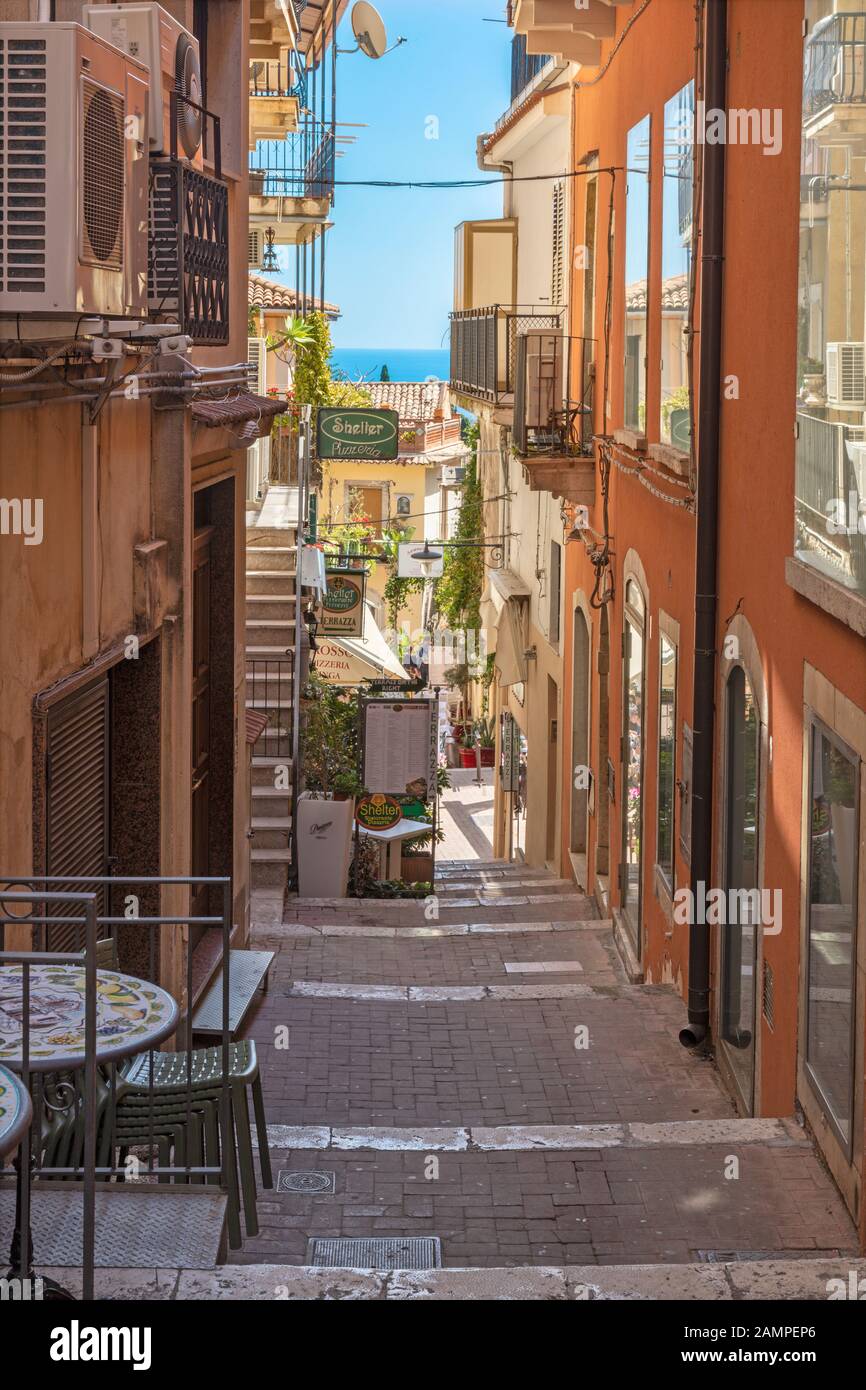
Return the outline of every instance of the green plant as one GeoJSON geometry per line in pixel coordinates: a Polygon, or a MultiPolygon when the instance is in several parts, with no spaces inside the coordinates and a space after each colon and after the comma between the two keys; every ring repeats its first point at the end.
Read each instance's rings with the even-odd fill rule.
{"type": "Polygon", "coordinates": [[[302,764],[306,788],[327,797],[337,794],[357,796],[362,790],[358,768],[358,732],[359,710],[357,694],[330,685],[312,673],[303,691],[306,707],[302,748],[302,764]]]}
{"type": "MultiPolygon", "coordinates": [[[[437,606],[451,630],[476,631],[481,627],[480,606],[484,581],[484,550],[476,544],[446,545],[442,577],[437,586],[437,606]]],[[[456,542],[481,542],[484,538],[483,500],[477,460],[478,430],[477,425],[470,431],[472,455],[467,467],[454,536],[456,542]]]]}
{"type": "Polygon", "coordinates": [[[496,730],[495,721],[491,718],[487,718],[481,717],[475,723],[473,731],[473,741],[477,740],[482,748],[491,748],[495,746],[495,734],[496,730]]]}
{"type": "Polygon", "coordinates": [[[425,579],[417,577],[400,577],[398,573],[399,545],[413,538],[414,528],[395,525],[383,530],[381,538],[381,557],[388,570],[388,577],[384,586],[383,595],[387,608],[387,620],[391,628],[398,628],[400,611],[406,606],[410,594],[423,591],[425,579]]]}

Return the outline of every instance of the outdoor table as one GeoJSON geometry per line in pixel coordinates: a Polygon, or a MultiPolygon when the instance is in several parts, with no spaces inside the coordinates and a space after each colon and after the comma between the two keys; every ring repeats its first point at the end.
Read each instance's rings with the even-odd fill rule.
{"type": "Polygon", "coordinates": [[[28,1093],[21,1080],[4,1067],[0,1065],[0,1158],[17,1149],[22,1139],[29,1129],[32,1113],[32,1104],[28,1093]]]}
{"type": "Polygon", "coordinates": [[[429,822],[404,819],[391,827],[381,830],[362,829],[360,834],[381,842],[381,864],[380,871],[387,880],[395,880],[401,878],[402,850],[403,842],[425,834],[430,835],[432,827],[429,822]]]}
{"type": "MultiPolygon", "coordinates": [[[[85,1066],[85,965],[42,964],[29,967],[29,1071],[35,1073],[68,1073],[85,1066]]],[[[96,973],[96,1064],[107,1064],[156,1047],[176,1029],[179,1013],[175,1000],[157,985],[115,971],[99,969],[96,973]]],[[[23,1068],[23,965],[0,966],[0,1062],[19,1073],[23,1068]]],[[[9,1278],[32,1279],[32,1235],[28,1229],[26,1250],[22,1248],[21,1213],[23,1166],[19,1156],[17,1164],[16,1220],[10,1255],[9,1278]]],[[[59,1285],[44,1280],[46,1297],[71,1297],[59,1285]]]]}

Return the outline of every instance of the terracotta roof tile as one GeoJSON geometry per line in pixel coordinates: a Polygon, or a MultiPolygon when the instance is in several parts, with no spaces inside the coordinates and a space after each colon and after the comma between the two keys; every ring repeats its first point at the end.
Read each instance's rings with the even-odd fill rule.
{"type": "Polygon", "coordinates": [[[365,389],[370,392],[373,406],[380,409],[394,409],[402,421],[432,421],[442,418],[443,410],[449,419],[451,415],[450,397],[446,383],[439,381],[425,382],[375,382],[365,383],[365,389]]]}
{"type": "Polygon", "coordinates": [[[194,422],[209,428],[227,427],[245,443],[251,443],[270,432],[274,417],[286,409],[285,400],[259,396],[248,392],[240,392],[224,400],[204,399],[193,401],[192,416],[194,422]]]}
{"type": "MultiPolygon", "coordinates": [[[[248,302],[250,307],[266,309],[283,308],[291,310],[298,310],[298,300],[295,290],[291,287],[250,272],[248,278],[248,302]]],[[[325,300],[325,313],[332,318],[339,316],[340,312],[339,307],[325,300]]],[[[319,309],[321,301],[313,300],[312,309],[319,309]]]]}

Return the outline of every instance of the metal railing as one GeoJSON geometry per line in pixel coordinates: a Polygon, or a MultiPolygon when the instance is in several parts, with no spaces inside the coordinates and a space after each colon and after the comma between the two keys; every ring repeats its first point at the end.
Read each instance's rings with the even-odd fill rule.
{"type": "Polygon", "coordinates": [[[535,331],[564,332],[565,310],[556,306],[540,312],[535,305],[493,305],[475,309],[451,312],[451,358],[450,381],[452,389],[480,399],[496,402],[513,393],[516,371],[517,340],[520,334],[535,331]]]}
{"type": "Polygon", "coordinates": [[[516,450],[525,457],[584,457],[592,455],[595,340],[546,332],[520,333],[517,340],[513,435],[516,450]]]}
{"type": "Polygon", "coordinates": [[[806,41],[804,49],[804,116],[809,117],[830,105],[866,102],[866,12],[838,12],[818,22],[806,41]]]}
{"type": "Polygon", "coordinates": [[[256,60],[250,63],[249,84],[249,98],[280,98],[295,97],[302,106],[306,104],[307,84],[307,76],[302,57],[296,50],[288,50],[287,60],[279,59],[256,60]]]}
{"type": "Polygon", "coordinates": [[[866,595],[866,535],[859,529],[862,519],[860,504],[866,501],[866,427],[847,425],[797,411],[797,427],[795,494],[796,542],[798,557],[806,561],[813,560],[821,569],[848,587],[866,595]]]}
{"type": "Polygon", "coordinates": [[[335,142],[330,129],[317,120],[304,118],[298,131],[283,140],[260,140],[249,154],[250,196],[272,198],[300,198],[333,201],[335,177],[335,142]]]}
{"type": "MultiPolygon", "coordinates": [[[[202,1100],[193,1080],[193,928],[219,930],[222,940],[221,1071],[209,1090],[224,1137],[233,1133],[230,1099],[230,947],[232,923],[232,887],[230,878],[186,876],[43,876],[0,874],[0,969],[10,967],[21,975],[21,1005],[7,1005],[7,1015],[20,1024],[21,1057],[3,1060],[18,1072],[33,1101],[32,1120],[15,1162],[16,1202],[10,1273],[27,1290],[12,1297],[39,1297],[31,1228],[33,1179],[51,1179],[57,1195],[63,1182],[81,1183],[82,1295],[93,1299],[96,1253],[96,1183],[101,1182],[216,1182],[225,1191],[238,1189],[234,1143],[209,1144],[202,1163],[192,1164],[184,1138],[192,1133],[194,1111],[201,1112],[202,1100]],[[183,1008],[172,1013],[135,1048],[135,1030],[129,1032],[129,1049],[120,1041],[110,1019],[100,1014],[100,977],[106,969],[155,983],[159,973],[158,954],[168,928],[181,932],[185,956],[183,1008]],[[53,1071],[32,1040],[38,1014],[31,1006],[34,972],[41,966],[83,968],[83,1026],[70,1018],[68,1064],[59,1038],[51,1038],[60,1053],[53,1071]],[[118,1129],[117,1095],[124,1076],[116,1060],[100,1060],[100,1052],[113,1059],[148,1053],[147,1085],[138,1088],[142,1137],[134,1140],[138,1151],[131,1169],[126,1140],[118,1129]],[[171,1121],[157,1115],[153,1052],[169,1036],[185,1049],[185,1075],[174,1085],[171,1121]],[[207,915],[174,911],[161,895],[199,889],[208,893],[207,915]],[[74,930],[77,949],[63,953],[45,951],[48,933],[56,926],[74,930]],[[6,951],[5,927],[30,934],[30,950],[6,951]],[[107,944],[122,957],[107,966],[102,951],[107,944]],[[127,967],[124,957],[131,950],[135,962],[127,967]],[[149,933],[144,947],[134,938],[149,933]],[[129,915],[132,900],[139,910],[129,915]]],[[[241,1244],[239,1221],[230,1215],[230,1244],[237,1249],[241,1244]]],[[[62,1012],[64,1002],[58,994],[49,1003],[62,1012]]],[[[0,1180],[12,1177],[14,1172],[0,1165],[0,1180]]],[[[73,1204],[78,1188],[66,1187],[73,1204]]],[[[46,1284],[51,1297],[59,1286],[46,1284]]]]}
{"type": "Polygon", "coordinates": [[[294,702],[294,671],[295,663],[294,652],[289,648],[284,658],[248,658],[246,662],[247,694],[247,705],[250,710],[268,716],[268,725],[261,736],[260,750],[268,756],[283,757],[288,761],[292,756],[292,737],[294,702]]]}
{"type": "Polygon", "coordinates": [[[522,34],[515,34],[512,40],[511,51],[511,103],[515,102],[538,75],[551,62],[551,55],[529,54],[527,50],[527,37],[522,34]]]}

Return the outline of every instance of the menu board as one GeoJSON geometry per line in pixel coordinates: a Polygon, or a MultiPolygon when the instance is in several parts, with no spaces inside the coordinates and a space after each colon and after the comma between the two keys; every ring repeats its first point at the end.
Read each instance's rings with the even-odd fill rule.
{"type": "Polygon", "coordinates": [[[367,793],[397,796],[412,795],[425,802],[435,793],[438,745],[438,732],[434,703],[429,700],[372,699],[364,703],[364,752],[363,783],[367,793]]]}

